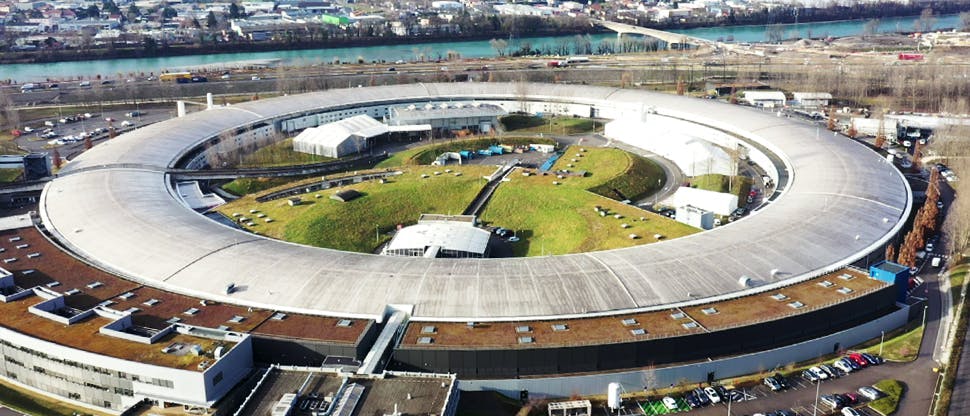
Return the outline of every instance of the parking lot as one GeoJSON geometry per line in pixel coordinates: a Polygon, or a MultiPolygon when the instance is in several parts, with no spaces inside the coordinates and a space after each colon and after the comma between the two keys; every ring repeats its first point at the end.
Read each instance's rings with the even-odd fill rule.
{"type": "MultiPolygon", "coordinates": [[[[856,392],[859,387],[870,386],[880,380],[890,378],[900,378],[898,373],[905,364],[885,363],[877,366],[871,366],[833,379],[823,380],[820,384],[809,381],[797,375],[784,378],[790,387],[779,391],[773,391],[764,383],[736,388],[742,395],[742,399],[730,403],[724,402],[690,410],[682,394],[676,397],[679,407],[675,410],[669,410],[658,400],[639,403],[647,416],[684,413],[692,415],[751,415],[759,413],[766,414],[783,410],[795,415],[804,416],[841,414],[820,402],[816,406],[816,396],[856,392]]],[[[860,395],[858,403],[851,405],[865,416],[879,416],[876,412],[865,407],[868,400],[860,395]]]]}

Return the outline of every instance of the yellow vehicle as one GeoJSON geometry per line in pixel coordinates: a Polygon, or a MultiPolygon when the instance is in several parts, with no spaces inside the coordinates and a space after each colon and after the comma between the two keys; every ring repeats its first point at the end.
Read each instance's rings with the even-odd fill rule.
{"type": "Polygon", "coordinates": [[[175,72],[173,73],[167,73],[159,75],[159,80],[165,82],[171,81],[180,82],[189,82],[192,78],[192,74],[189,72],[175,72]],[[179,81],[183,79],[185,81],[179,81]]]}

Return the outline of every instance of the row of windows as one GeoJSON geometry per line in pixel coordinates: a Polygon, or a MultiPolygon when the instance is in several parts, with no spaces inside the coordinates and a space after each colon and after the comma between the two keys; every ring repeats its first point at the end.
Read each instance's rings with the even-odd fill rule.
{"type": "MultiPolygon", "coordinates": [[[[153,378],[147,378],[143,380],[137,375],[125,373],[120,371],[116,372],[100,367],[79,363],[75,361],[52,357],[44,353],[28,348],[20,346],[16,346],[4,340],[0,340],[0,345],[11,347],[27,354],[31,355],[60,364],[79,368],[99,374],[112,376],[116,376],[121,379],[128,379],[171,389],[174,385],[173,381],[165,379],[153,378]]],[[[25,368],[25,364],[10,357],[5,355],[4,360],[25,368]]],[[[34,371],[42,374],[51,373],[50,371],[38,366],[34,366],[34,371]]],[[[68,382],[79,383],[63,375],[57,374],[57,378],[61,378],[68,382]]]]}

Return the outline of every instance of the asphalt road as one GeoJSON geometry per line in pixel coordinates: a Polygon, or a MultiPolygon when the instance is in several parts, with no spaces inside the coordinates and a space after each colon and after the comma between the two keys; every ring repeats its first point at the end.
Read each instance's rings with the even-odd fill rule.
{"type": "Polygon", "coordinates": [[[0,416],[28,416],[24,414],[10,409],[2,406],[0,406],[0,416]]]}

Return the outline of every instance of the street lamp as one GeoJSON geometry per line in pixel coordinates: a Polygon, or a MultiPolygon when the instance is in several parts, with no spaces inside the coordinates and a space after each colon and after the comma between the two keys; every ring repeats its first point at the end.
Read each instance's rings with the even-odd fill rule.
{"type": "Polygon", "coordinates": [[[884,342],[885,330],[881,331],[881,339],[880,343],[879,356],[882,356],[883,354],[883,346],[884,342]]]}
{"type": "Polygon", "coordinates": [[[821,383],[822,385],[822,381],[823,380],[819,379],[816,384],[817,386],[815,397],[815,402],[812,415],[815,416],[817,415],[819,399],[820,387],[821,383]]]}

